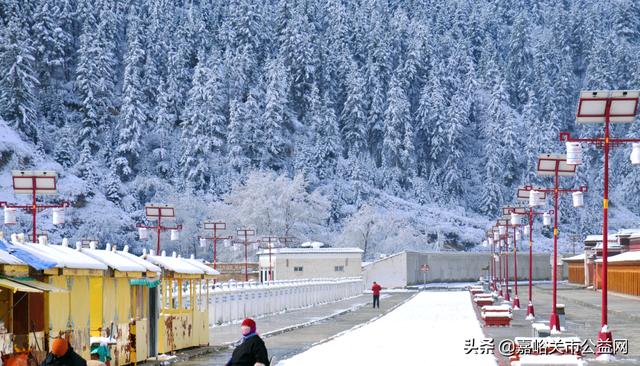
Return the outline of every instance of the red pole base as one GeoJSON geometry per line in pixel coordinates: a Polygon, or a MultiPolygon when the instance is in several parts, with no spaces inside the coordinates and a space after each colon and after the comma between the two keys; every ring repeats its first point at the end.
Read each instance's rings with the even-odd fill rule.
{"type": "Polygon", "coordinates": [[[526,319],[529,320],[535,320],[535,316],[534,307],[532,303],[533,302],[529,302],[527,306],[527,314],[526,319]]]}
{"type": "Polygon", "coordinates": [[[501,287],[498,292],[498,297],[501,298],[503,297],[503,293],[501,287]]]}
{"type": "Polygon", "coordinates": [[[511,298],[508,290],[506,290],[505,293],[504,300],[510,302],[511,300],[511,298]]]}
{"type": "Polygon", "coordinates": [[[603,326],[598,335],[598,342],[596,348],[596,359],[605,361],[608,360],[613,360],[613,342],[612,333],[608,329],[607,325],[603,326]]]}
{"type": "Polygon", "coordinates": [[[560,332],[560,322],[558,314],[554,310],[550,316],[549,328],[551,329],[551,334],[559,334],[560,332]]]}
{"type": "Polygon", "coordinates": [[[516,310],[520,309],[520,303],[519,299],[517,295],[514,296],[513,305],[513,309],[516,310]]]}

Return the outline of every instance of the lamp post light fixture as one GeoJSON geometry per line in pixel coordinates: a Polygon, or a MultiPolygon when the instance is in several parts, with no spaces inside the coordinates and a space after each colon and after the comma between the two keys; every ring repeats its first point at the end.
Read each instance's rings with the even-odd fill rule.
{"type": "MultiPolygon", "coordinates": [[[[612,348],[613,338],[608,326],[608,286],[607,282],[608,258],[608,206],[609,170],[609,153],[612,148],[620,146],[625,143],[632,143],[631,164],[636,165],[640,164],[640,138],[618,138],[610,136],[610,123],[633,123],[636,119],[640,92],[619,90],[617,91],[584,91],[580,92],[576,121],[580,124],[604,123],[604,136],[589,138],[574,138],[567,132],[560,132],[560,140],[564,142],[573,150],[582,143],[594,144],[598,147],[603,149],[604,159],[604,167],[603,222],[603,243],[601,272],[602,284],[601,315],[601,326],[598,336],[598,343],[596,354],[605,359],[612,357],[613,346],[612,348]]],[[[579,158],[573,163],[580,163],[579,158]]]]}
{"type": "Polygon", "coordinates": [[[226,223],[219,221],[205,221],[203,224],[203,229],[206,231],[212,231],[213,235],[208,237],[204,236],[197,236],[201,243],[205,244],[204,246],[206,247],[206,240],[212,240],[213,244],[213,269],[217,269],[217,240],[231,240],[233,236],[218,237],[216,232],[226,230],[226,223]]]}
{"type": "Polygon", "coordinates": [[[172,226],[162,226],[162,219],[175,219],[175,206],[164,204],[145,204],[145,213],[148,221],[157,221],[156,225],[150,225],[136,224],[136,228],[138,228],[140,236],[140,239],[146,239],[146,229],[156,230],[157,234],[157,250],[156,252],[159,256],[160,252],[161,231],[171,231],[171,240],[178,240],[178,232],[182,229],[182,225],[180,224],[172,226]]]}
{"type": "MultiPolygon", "coordinates": [[[[535,216],[545,215],[550,218],[550,212],[553,213],[553,210],[547,211],[534,211],[534,208],[530,206],[526,212],[528,219],[528,225],[524,226],[524,235],[529,237],[529,259],[528,298],[527,313],[526,320],[535,320],[535,311],[533,303],[532,284],[532,256],[533,254],[532,249],[533,239],[532,241],[533,231],[533,224],[535,216]]],[[[529,201],[530,196],[530,192],[534,192],[534,190],[529,191],[524,187],[522,187],[517,189],[517,199],[521,201],[529,201]]],[[[535,190],[535,195],[543,201],[546,201],[546,192],[535,190]]]]}
{"type": "Polygon", "coordinates": [[[13,190],[15,194],[25,194],[33,196],[31,205],[13,205],[3,201],[0,203],[0,207],[4,208],[5,218],[5,224],[15,224],[15,209],[22,209],[32,214],[33,243],[37,243],[36,217],[38,212],[49,208],[53,208],[53,220],[54,224],[62,224],[64,221],[64,213],[63,209],[70,206],[70,202],[64,200],[59,204],[48,205],[42,204],[37,204],[36,195],[52,195],[57,194],[57,174],[53,171],[31,171],[13,170],[12,175],[13,190]]]}
{"type": "Polygon", "coordinates": [[[525,186],[524,190],[529,191],[544,192],[553,194],[554,207],[553,212],[549,212],[543,215],[543,224],[547,224],[550,219],[550,214],[554,215],[553,223],[554,227],[553,233],[554,237],[552,275],[553,286],[552,297],[552,307],[549,326],[553,334],[560,334],[560,324],[557,312],[557,255],[558,250],[557,246],[558,234],[558,198],[560,193],[587,192],[587,186],[582,186],[577,189],[567,189],[559,188],[559,176],[575,176],[576,170],[576,165],[567,164],[567,159],[566,155],[552,154],[543,154],[539,156],[537,167],[537,174],[540,176],[547,176],[554,177],[554,184],[553,188],[534,188],[531,186],[525,186]]]}

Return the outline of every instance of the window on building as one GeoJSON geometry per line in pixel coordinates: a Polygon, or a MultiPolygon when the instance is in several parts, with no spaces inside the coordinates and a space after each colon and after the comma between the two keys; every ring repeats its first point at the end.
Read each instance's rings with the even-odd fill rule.
{"type": "Polygon", "coordinates": [[[301,266],[297,266],[295,267],[294,268],[294,272],[301,272],[303,271],[303,267],[301,266]]]}
{"type": "Polygon", "coordinates": [[[344,272],[344,266],[335,266],[334,269],[335,272],[344,272]]]}

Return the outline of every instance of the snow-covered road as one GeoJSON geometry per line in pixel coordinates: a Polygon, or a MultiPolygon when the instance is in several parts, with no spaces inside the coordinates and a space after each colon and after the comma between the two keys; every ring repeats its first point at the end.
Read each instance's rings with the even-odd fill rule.
{"type": "Polygon", "coordinates": [[[356,365],[472,365],[477,366],[496,365],[493,355],[464,354],[465,340],[473,338],[481,340],[484,336],[473,309],[469,294],[465,292],[422,292],[406,303],[379,319],[312,348],[289,359],[279,362],[277,366],[356,365]]]}

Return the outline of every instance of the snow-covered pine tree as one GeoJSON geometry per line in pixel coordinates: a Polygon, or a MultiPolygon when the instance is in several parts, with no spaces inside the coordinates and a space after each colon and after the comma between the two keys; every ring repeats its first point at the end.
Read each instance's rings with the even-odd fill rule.
{"type": "Polygon", "coordinates": [[[0,32],[0,111],[9,124],[33,142],[38,142],[38,123],[37,88],[39,83],[35,69],[35,56],[36,51],[31,44],[31,39],[16,17],[12,16],[8,23],[0,32]]]}
{"type": "Polygon", "coordinates": [[[262,143],[265,147],[263,156],[259,158],[261,167],[276,170],[280,169],[284,166],[287,153],[288,145],[285,141],[285,125],[288,118],[288,103],[287,90],[288,80],[284,65],[281,59],[277,58],[270,61],[267,67],[265,101],[265,109],[262,116],[263,130],[263,141],[255,143],[262,143]]]}
{"type": "Polygon", "coordinates": [[[347,94],[340,119],[340,123],[344,144],[345,152],[351,157],[358,156],[364,149],[366,145],[366,116],[365,83],[360,71],[354,61],[347,76],[347,94]]]}
{"type": "Polygon", "coordinates": [[[121,179],[128,180],[136,173],[136,164],[139,159],[142,144],[141,137],[143,130],[146,126],[146,120],[149,112],[144,93],[144,79],[143,70],[145,62],[145,56],[141,38],[140,21],[137,11],[133,10],[129,18],[128,47],[125,59],[125,70],[123,90],[123,102],[120,115],[118,142],[116,149],[117,156],[114,163],[117,172],[121,179]]]}

